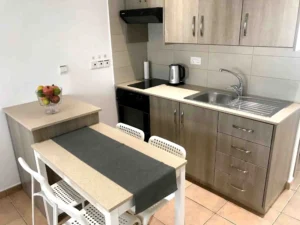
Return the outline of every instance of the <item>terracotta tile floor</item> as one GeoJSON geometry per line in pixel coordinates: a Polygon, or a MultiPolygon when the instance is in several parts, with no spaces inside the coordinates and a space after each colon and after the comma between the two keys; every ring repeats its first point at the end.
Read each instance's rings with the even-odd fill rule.
{"type": "MultiPolygon", "coordinates": [[[[186,184],[186,218],[185,225],[230,225],[234,224],[239,225],[300,225],[300,189],[298,184],[294,185],[292,190],[287,190],[283,193],[265,216],[263,217],[258,216],[206,190],[187,181],[186,184]]],[[[0,199],[0,225],[31,225],[31,201],[23,191],[19,191],[4,198],[0,199]]],[[[155,215],[149,225],[174,225],[174,201],[171,201],[159,211],[155,215]]],[[[38,210],[36,212],[36,225],[47,225],[46,220],[38,210]]],[[[298,176],[297,181],[300,180],[298,176]]]]}

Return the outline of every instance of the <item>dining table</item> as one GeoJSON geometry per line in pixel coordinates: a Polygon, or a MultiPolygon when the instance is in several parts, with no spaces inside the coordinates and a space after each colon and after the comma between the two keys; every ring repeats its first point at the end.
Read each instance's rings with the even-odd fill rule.
{"type": "MultiPolygon", "coordinates": [[[[96,169],[74,154],[65,146],[71,146],[69,142],[67,145],[61,145],[59,141],[54,138],[43,142],[31,145],[34,152],[38,172],[47,179],[46,165],[50,168],[75,190],[104,215],[105,219],[107,225],[119,225],[119,216],[136,206],[135,195],[111,178],[105,173],[96,169]]],[[[142,156],[158,162],[175,170],[174,174],[175,184],[177,187],[175,191],[175,205],[174,209],[175,217],[175,225],[184,225],[185,207],[185,169],[187,161],[157,147],[124,133],[116,128],[107,125],[103,123],[99,123],[88,127],[92,132],[100,135],[105,138],[115,141],[125,147],[123,151],[133,151],[142,156]]],[[[52,207],[45,202],[46,213],[48,223],[51,224],[52,219],[52,207]]],[[[93,162],[104,158],[108,160],[111,159],[104,154],[109,154],[109,150],[94,155],[93,162]]],[[[85,143],[80,149],[77,145],[81,155],[85,157],[85,146],[89,143],[85,143]]],[[[102,146],[107,146],[104,142],[102,146]]],[[[148,189],[148,194],[152,191],[148,189]]],[[[114,170],[118,168],[114,166],[114,170]]]]}

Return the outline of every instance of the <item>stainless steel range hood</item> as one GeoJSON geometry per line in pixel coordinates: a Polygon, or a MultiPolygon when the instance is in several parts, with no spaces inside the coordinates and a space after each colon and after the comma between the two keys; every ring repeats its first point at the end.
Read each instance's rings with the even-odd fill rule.
{"type": "Polygon", "coordinates": [[[141,9],[125,10],[121,10],[120,13],[120,17],[128,24],[139,24],[158,23],[162,23],[163,21],[163,8],[157,7],[159,8],[147,8],[141,9]]]}

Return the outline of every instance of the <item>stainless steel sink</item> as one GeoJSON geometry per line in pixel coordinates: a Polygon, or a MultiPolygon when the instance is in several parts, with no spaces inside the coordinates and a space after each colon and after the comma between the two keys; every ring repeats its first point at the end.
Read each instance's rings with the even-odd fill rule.
{"type": "Polygon", "coordinates": [[[252,96],[242,96],[238,97],[235,93],[223,91],[209,90],[208,91],[199,93],[186,97],[185,99],[216,105],[237,110],[244,111],[249,113],[263,116],[270,117],[274,115],[281,110],[291,104],[291,102],[260,97],[252,96]]]}
{"type": "Polygon", "coordinates": [[[226,92],[209,91],[204,93],[199,93],[188,97],[185,99],[189,99],[193,100],[207,103],[211,104],[220,105],[225,105],[229,104],[232,101],[237,98],[237,95],[233,93],[227,92],[226,92]]]}

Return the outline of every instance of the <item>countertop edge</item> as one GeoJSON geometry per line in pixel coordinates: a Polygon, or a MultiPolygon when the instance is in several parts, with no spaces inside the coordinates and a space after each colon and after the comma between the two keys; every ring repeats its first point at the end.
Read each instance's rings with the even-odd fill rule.
{"type": "MultiPolygon", "coordinates": [[[[277,125],[284,121],[287,117],[300,110],[300,104],[294,102],[289,106],[287,108],[283,109],[271,117],[265,117],[252,114],[223,107],[193,101],[182,98],[173,98],[169,96],[155,93],[155,88],[165,86],[167,85],[162,85],[146,89],[145,90],[131,87],[127,86],[141,81],[136,80],[134,81],[128,82],[114,85],[115,87],[151,96],[159,97],[179,102],[208,109],[217,111],[222,113],[226,113],[232,115],[254,120],[275,125],[277,125]]],[[[184,88],[172,87],[173,88],[184,89],[184,90],[197,93],[198,91],[184,88]]],[[[202,88],[207,88],[206,86],[202,88]]],[[[171,86],[166,86],[169,87],[171,86]]]]}

